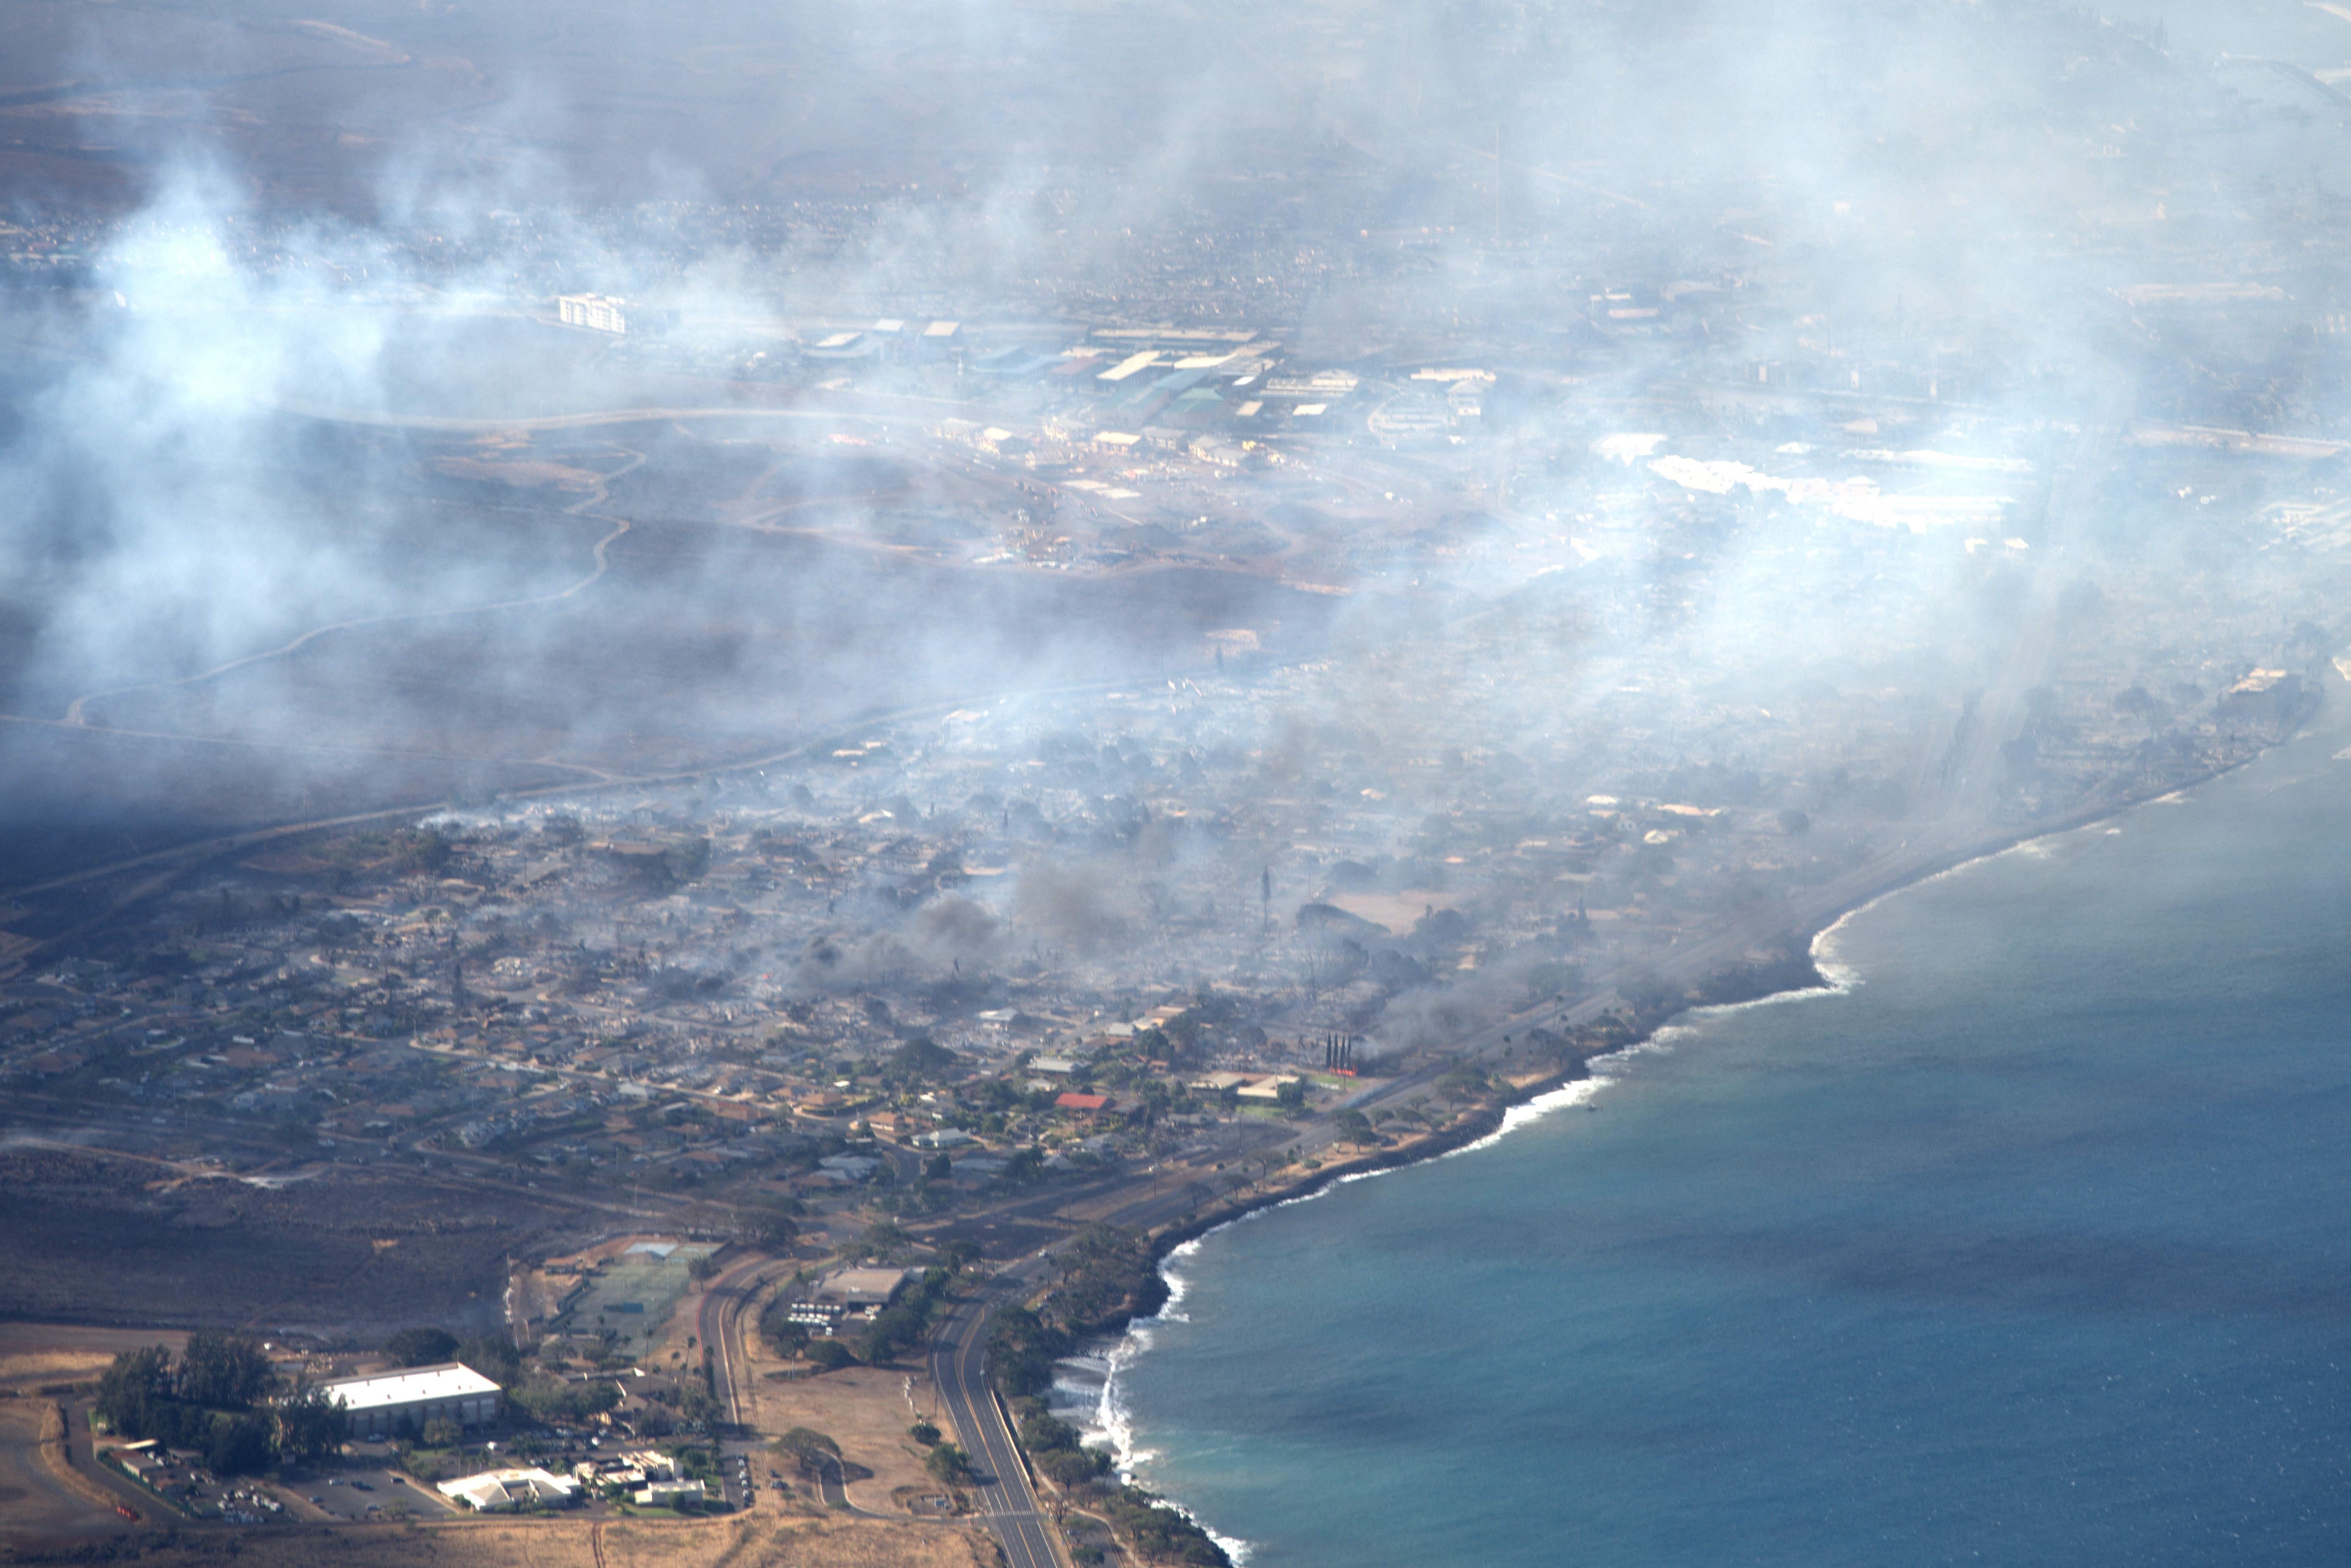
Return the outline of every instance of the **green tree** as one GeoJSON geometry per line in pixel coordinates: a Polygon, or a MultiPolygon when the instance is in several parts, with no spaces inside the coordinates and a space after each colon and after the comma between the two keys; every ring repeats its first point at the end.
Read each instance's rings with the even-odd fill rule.
{"type": "Polygon", "coordinates": [[[925,1179],[933,1181],[943,1181],[952,1178],[952,1161],[947,1154],[943,1151],[935,1155],[924,1165],[923,1171],[925,1179]]]}
{"type": "Polygon", "coordinates": [[[204,1449],[206,1466],[217,1475],[244,1475],[256,1473],[267,1468],[272,1459],[271,1426],[266,1418],[251,1412],[220,1413],[214,1417],[204,1449]]]}
{"type": "Polygon", "coordinates": [[[880,1075],[886,1082],[935,1082],[956,1071],[962,1064],[961,1059],[926,1036],[918,1035],[905,1040],[883,1061],[880,1075]]]}
{"type": "Polygon", "coordinates": [[[1138,1556],[1144,1562],[1186,1564],[1190,1568],[1229,1568],[1229,1557],[1201,1529],[1179,1512],[1134,1487],[1118,1486],[1099,1500],[1112,1522],[1134,1542],[1138,1556]]]}
{"type": "Polygon", "coordinates": [[[919,1343],[926,1327],[926,1315],[920,1306],[903,1302],[880,1312],[866,1328],[861,1346],[862,1358],[872,1365],[886,1363],[901,1350],[919,1343]]]}
{"type": "Polygon", "coordinates": [[[388,1338],[382,1345],[383,1353],[399,1367],[424,1366],[449,1362],[455,1358],[459,1346],[458,1338],[443,1329],[432,1326],[415,1326],[399,1331],[388,1338]]]}
{"type": "Polygon", "coordinates": [[[340,1400],[330,1398],[320,1386],[303,1385],[278,1403],[274,1411],[274,1445],[281,1461],[300,1466],[314,1466],[338,1454],[347,1433],[348,1418],[340,1400]]]}
{"type": "Polygon", "coordinates": [[[1171,1065],[1191,1051],[1204,1031],[1205,1024],[1196,1010],[1187,1010],[1168,1020],[1162,1028],[1171,1046],[1171,1065]]]}
{"type": "Polygon", "coordinates": [[[455,1359],[473,1370],[504,1385],[518,1380],[522,1375],[522,1357],[511,1342],[501,1333],[469,1338],[458,1347],[455,1359]]]}
{"type": "Polygon", "coordinates": [[[190,1335],[182,1355],[179,1377],[181,1396],[191,1403],[212,1408],[239,1410],[250,1408],[270,1391],[277,1378],[257,1338],[247,1334],[200,1329],[190,1335]]]}
{"type": "Polygon", "coordinates": [[[1082,1453],[1088,1457],[1089,1473],[1093,1473],[1090,1458],[1099,1451],[1084,1448],[1080,1429],[1053,1416],[1041,1399],[1031,1396],[1016,1402],[1019,1416],[1018,1435],[1022,1448],[1039,1458],[1056,1453],[1082,1453]]]}
{"type": "Polygon", "coordinates": [[[1028,1308],[1016,1306],[1000,1309],[991,1322],[988,1363],[997,1380],[1008,1394],[1017,1397],[1035,1394],[1051,1386],[1054,1361],[1072,1348],[1073,1337],[1028,1308]]]}
{"type": "Polygon", "coordinates": [[[96,1407],[118,1434],[138,1440],[163,1435],[158,1428],[160,1411],[173,1403],[170,1352],[162,1345],[120,1352],[101,1377],[96,1407]]]}
{"type": "Polygon", "coordinates": [[[862,1247],[867,1256],[884,1260],[906,1251],[912,1246],[912,1238],[904,1229],[888,1221],[880,1221],[869,1227],[862,1241],[862,1247]]]}
{"type": "Polygon", "coordinates": [[[546,1377],[534,1377],[508,1389],[508,1398],[515,1406],[539,1419],[583,1419],[608,1410],[619,1403],[620,1395],[612,1384],[601,1380],[579,1385],[546,1377]]]}
{"type": "Polygon", "coordinates": [[[797,1354],[810,1337],[809,1325],[790,1322],[789,1314],[794,1303],[779,1296],[769,1303],[761,1315],[760,1330],[779,1353],[787,1355],[797,1354]]]}
{"type": "Polygon", "coordinates": [[[462,1442],[462,1428],[456,1421],[444,1416],[426,1421],[421,1434],[421,1442],[424,1447],[436,1449],[452,1448],[462,1442]]]}
{"type": "Polygon", "coordinates": [[[974,1478],[968,1457],[959,1446],[949,1442],[941,1442],[928,1449],[925,1457],[925,1469],[936,1479],[947,1485],[965,1485],[974,1478]]]}
{"type": "Polygon", "coordinates": [[[803,1427],[794,1427],[776,1439],[775,1449],[792,1457],[805,1474],[820,1474],[829,1461],[838,1461],[841,1451],[836,1441],[823,1433],[803,1427]]]}
{"type": "Polygon", "coordinates": [[[1474,1099],[1487,1091],[1489,1084],[1484,1073],[1469,1063],[1465,1062],[1454,1066],[1434,1082],[1434,1089],[1448,1101],[1464,1102],[1474,1099]]]}
{"type": "Polygon", "coordinates": [[[1099,1449],[1077,1448],[1058,1448],[1037,1453],[1033,1457],[1038,1469],[1061,1486],[1072,1486],[1094,1479],[1107,1473],[1112,1464],[1110,1454],[1099,1449]]]}
{"type": "Polygon", "coordinates": [[[1293,1079],[1278,1083],[1276,1090],[1277,1103],[1284,1112],[1294,1112],[1303,1108],[1306,1102],[1306,1088],[1302,1080],[1293,1079]]]}
{"type": "Polygon", "coordinates": [[[823,1372],[835,1371],[856,1364],[856,1359],[848,1347],[836,1339],[821,1338],[810,1341],[801,1350],[802,1356],[823,1372]]]}

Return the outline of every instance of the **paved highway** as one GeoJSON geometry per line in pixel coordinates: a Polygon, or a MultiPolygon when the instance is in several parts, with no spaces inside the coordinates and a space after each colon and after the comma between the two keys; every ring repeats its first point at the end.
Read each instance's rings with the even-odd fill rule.
{"type": "Polygon", "coordinates": [[[1003,1544],[1008,1568],[1062,1568],[1048,1523],[1040,1515],[1036,1497],[1001,1409],[985,1382],[984,1368],[987,1320],[998,1304],[1017,1298],[1029,1288],[1029,1272],[1041,1266],[1041,1257],[1019,1263],[981,1297],[959,1303],[933,1342],[932,1374],[949,1420],[981,1479],[975,1488],[989,1525],[1003,1544]]]}
{"type": "Polygon", "coordinates": [[[742,1427],[751,1405],[740,1383],[747,1374],[748,1360],[743,1322],[747,1310],[756,1302],[759,1291],[774,1276],[796,1267],[791,1260],[756,1256],[737,1264],[710,1280],[697,1312],[697,1333],[703,1346],[711,1353],[713,1393],[728,1424],[742,1427]]]}

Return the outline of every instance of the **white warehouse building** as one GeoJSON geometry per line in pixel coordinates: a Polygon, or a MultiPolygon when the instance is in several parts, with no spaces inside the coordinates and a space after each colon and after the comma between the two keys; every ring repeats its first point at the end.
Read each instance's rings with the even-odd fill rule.
{"type": "Polygon", "coordinates": [[[562,323],[622,335],[627,331],[624,299],[589,293],[558,296],[559,319],[562,323]]]}
{"type": "Polygon", "coordinates": [[[496,1383],[464,1364],[454,1363],[370,1376],[330,1381],[319,1385],[328,1400],[340,1403],[349,1416],[349,1436],[361,1440],[420,1432],[427,1422],[446,1417],[463,1427],[475,1427],[496,1421],[502,1410],[501,1389],[496,1383]]]}

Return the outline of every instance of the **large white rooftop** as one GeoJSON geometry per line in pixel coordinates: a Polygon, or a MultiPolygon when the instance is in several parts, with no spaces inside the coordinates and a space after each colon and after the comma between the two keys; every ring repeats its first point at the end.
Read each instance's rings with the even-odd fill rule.
{"type": "Polygon", "coordinates": [[[437,1401],[496,1393],[500,1385],[466,1366],[454,1363],[364,1377],[331,1381],[319,1385],[329,1399],[340,1398],[347,1409],[355,1412],[413,1403],[437,1401]]]}
{"type": "Polygon", "coordinates": [[[439,1483],[437,1490],[444,1496],[467,1502],[479,1511],[501,1511],[513,1509],[525,1500],[566,1503],[576,1498],[580,1489],[578,1480],[551,1474],[541,1468],[500,1469],[439,1483]]]}

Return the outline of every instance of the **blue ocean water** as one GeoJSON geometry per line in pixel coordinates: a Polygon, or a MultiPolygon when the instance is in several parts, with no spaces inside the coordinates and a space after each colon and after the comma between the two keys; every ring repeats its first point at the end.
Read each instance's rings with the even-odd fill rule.
{"type": "Polygon", "coordinates": [[[2351,761],[2333,760],[2342,736],[2307,737],[2187,797],[2013,851],[1886,899],[1831,934],[1828,956],[1859,977],[1851,990],[1707,1015],[1609,1068],[1614,1082],[1479,1151],[1338,1188],[1217,1232],[1174,1261],[1182,1295],[1112,1385],[1145,1479],[1247,1549],[1251,1568],[1378,1568],[1389,1564],[2233,1564],[2351,1563],[2351,761]]]}

